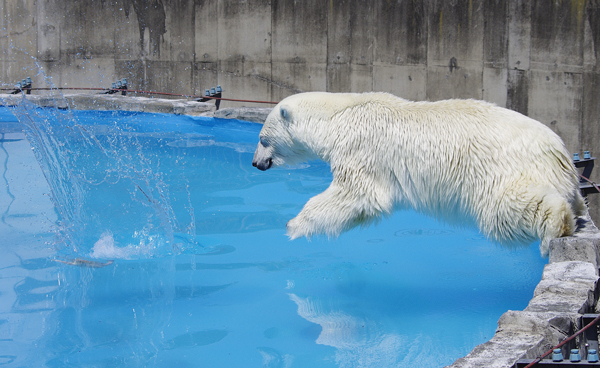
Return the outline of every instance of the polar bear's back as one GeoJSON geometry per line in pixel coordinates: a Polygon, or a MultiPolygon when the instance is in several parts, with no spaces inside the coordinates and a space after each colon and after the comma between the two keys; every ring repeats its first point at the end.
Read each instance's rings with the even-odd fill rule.
{"type": "Polygon", "coordinates": [[[434,102],[412,102],[386,94],[376,94],[367,99],[373,108],[381,110],[368,116],[388,117],[372,121],[375,130],[387,132],[377,144],[381,161],[392,165],[381,170],[391,170],[394,174],[390,185],[396,185],[396,194],[401,206],[410,207],[450,222],[465,224],[475,222],[487,235],[498,240],[520,238],[525,242],[542,235],[525,228],[523,234],[509,233],[502,227],[523,229],[520,225],[510,223],[521,221],[535,197],[543,198],[557,193],[573,207],[581,207],[577,175],[563,142],[552,130],[540,123],[519,113],[483,101],[469,100],[449,100],[434,102]]]}

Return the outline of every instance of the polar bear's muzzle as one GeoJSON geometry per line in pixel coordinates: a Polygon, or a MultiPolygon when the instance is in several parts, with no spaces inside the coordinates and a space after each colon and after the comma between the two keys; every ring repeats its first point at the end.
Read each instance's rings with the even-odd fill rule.
{"type": "Polygon", "coordinates": [[[263,161],[259,161],[253,160],[253,166],[258,168],[259,170],[264,171],[268,169],[272,166],[272,159],[268,158],[268,159],[263,161]]]}
{"type": "Polygon", "coordinates": [[[254,155],[253,162],[252,161],[253,166],[258,168],[259,170],[264,171],[270,168],[273,164],[273,160],[271,154],[272,149],[264,147],[259,141],[256,151],[254,155]]]}

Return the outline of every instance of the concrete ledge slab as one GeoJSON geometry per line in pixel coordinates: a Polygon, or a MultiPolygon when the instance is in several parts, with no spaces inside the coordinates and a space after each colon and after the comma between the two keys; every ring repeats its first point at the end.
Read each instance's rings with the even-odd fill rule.
{"type": "Polygon", "coordinates": [[[241,108],[225,108],[214,112],[213,116],[216,118],[222,118],[235,119],[247,121],[260,123],[264,123],[268,115],[272,110],[272,108],[252,108],[245,107],[241,108]]]}
{"type": "Polygon", "coordinates": [[[591,310],[595,302],[594,297],[594,292],[598,278],[596,268],[592,263],[586,262],[574,261],[570,262],[549,263],[544,269],[542,279],[536,288],[533,297],[525,311],[534,312],[550,312],[571,313],[575,312],[581,314],[585,313],[591,310]]]}
{"type": "Polygon", "coordinates": [[[596,269],[599,263],[598,254],[598,250],[600,247],[600,238],[568,237],[553,240],[550,245],[551,249],[550,251],[549,262],[552,263],[572,261],[577,261],[590,262],[596,269]]]}
{"type": "Polygon", "coordinates": [[[456,368],[503,368],[512,367],[520,357],[535,357],[542,354],[567,336],[553,327],[549,322],[535,313],[531,313],[519,311],[509,311],[502,315],[498,323],[498,329],[494,337],[489,341],[478,346],[464,358],[459,359],[449,367],[456,368]]]}
{"type": "MultiPolygon", "coordinates": [[[[259,123],[263,124],[273,107],[248,107],[216,109],[214,102],[198,102],[187,99],[170,99],[124,96],[117,94],[70,94],[68,95],[59,95],[56,99],[51,95],[24,95],[27,100],[40,107],[47,107],[63,109],[69,108],[77,110],[114,110],[172,114],[211,117],[227,119],[235,119],[259,123]]],[[[0,94],[0,106],[15,106],[23,101],[23,95],[0,94]]]]}

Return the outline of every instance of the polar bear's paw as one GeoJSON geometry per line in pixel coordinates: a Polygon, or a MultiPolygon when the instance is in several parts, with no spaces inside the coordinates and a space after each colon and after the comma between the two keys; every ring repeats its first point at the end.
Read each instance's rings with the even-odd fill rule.
{"type": "Polygon", "coordinates": [[[306,234],[302,232],[301,227],[299,222],[301,222],[296,218],[294,218],[289,221],[288,221],[286,226],[287,232],[286,232],[288,237],[292,240],[299,238],[306,235],[306,234]]]}
{"type": "Polygon", "coordinates": [[[305,217],[300,214],[300,215],[292,219],[288,222],[286,226],[287,230],[287,236],[292,240],[303,237],[310,239],[316,232],[316,224],[312,224],[310,220],[306,219],[305,217]]]}

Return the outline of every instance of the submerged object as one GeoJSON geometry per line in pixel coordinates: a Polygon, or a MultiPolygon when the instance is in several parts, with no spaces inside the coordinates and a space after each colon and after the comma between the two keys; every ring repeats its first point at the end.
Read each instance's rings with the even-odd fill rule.
{"type": "Polygon", "coordinates": [[[114,262],[113,260],[109,260],[105,262],[101,262],[90,260],[89,260],[82,258],[75,258],[73,259],[65,259],[67,260],[53,259],[52,261],[58,262],[66,264],[71,265],[82,267],[93,268],[100,268],[105,267],[110,265],[114,262]]]}

